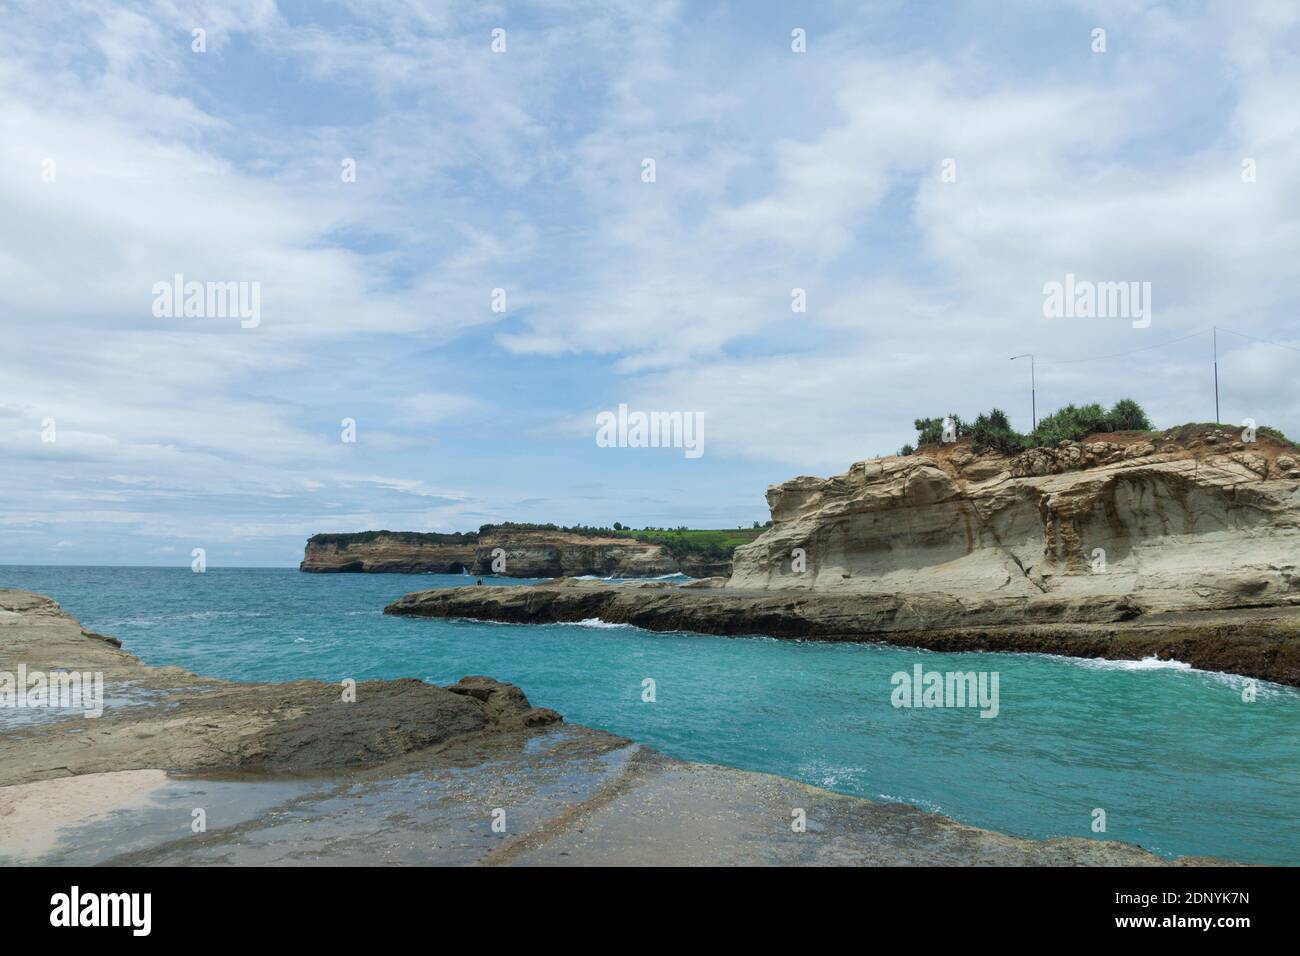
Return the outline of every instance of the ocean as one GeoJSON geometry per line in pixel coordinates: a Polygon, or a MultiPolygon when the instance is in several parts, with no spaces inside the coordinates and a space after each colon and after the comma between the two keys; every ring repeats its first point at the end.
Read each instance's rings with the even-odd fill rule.
{"type": "Polygon", "coordinates": [[[1243,678],[1197,671],[1173,662],[1106,662],[1027,654],[946,654],[865,644],[833,644],[651,632],[592,621],[579,625],[512,625],[383,616],[384,604],[412,590],[465,585],[473,579],[448,575],[314,575],[290,569],[168,568],[0,566],[0,584],[53,596],[89,630],[110,634],[147,663],[179,665],[198,673],[236,680],[420,678],[440,685],[476,673],[519,684],[534,705],[556,708],[568,721],[615,732],[679,758],[772,773],[869,799],[906,802],[975,825],[1030,838],[1102,837],[1135,843],[1161,855],[1211,855],[1257,863],[1300,864],[1300,691],[1261,681],[1255,701],[1243,701],[1243,678]],[[982,717],[979,707],[896,707],[896,673],[914,674],[917,664],[925,671],[997,674],[997,717],[982,717]],[[1092,832],[1098,809],[1105,812],[1105,833],[1092,832]]]}

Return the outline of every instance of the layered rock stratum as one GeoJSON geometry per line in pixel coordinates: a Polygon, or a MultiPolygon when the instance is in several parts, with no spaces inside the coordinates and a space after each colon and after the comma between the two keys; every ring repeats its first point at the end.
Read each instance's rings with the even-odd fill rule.
{"type": "Polygon", "coordinates": [[[802,477],[768,488],[772,528],[735,552],[731,576],[690,587],[598,586],[572,581],[522,588],[432,590],[411,594],[389,606],[388,613],[533,622],[597,619],[658,629],[834,640],[876,640],[943,650],[1017,650],[1118,658],[1155,656],[1300,686],[1300,457],[1293,446],[1263,434],[1250,443],[1230,429],[1190,426],[1163,433],[1115,433],[1009,456],[974,452],[967,441],[859,463],[834,478],[802,477]]]}
{"type": "Polygon", "coordinates": [[[966,443],[857,463],[847,473],[827,479],[800,477],[768,489],[773,525],[769,532],[736,552],[729,588],[863,594],[941,594],[965,602],[1102,601],[1127,597],[1136,611],[1273,606],[1300,602],[1300,470],[1295,449],[1266,436],[1247,444],[1232,432],[1212,428],[1189,436],[1123,433],[1029,451],[1013,457],[974,454],[966,443]]]}
{"type": "Polygon", "coordinates": [[[300,568],[303,572],[326,573],[353,573],[372,572],[395,573],[436,573],[449,574],[472,573],[477,569],[477,535],[453,538],[445,535],[380,531],[354,534],[320,534],[308,539],[300,568]]]}

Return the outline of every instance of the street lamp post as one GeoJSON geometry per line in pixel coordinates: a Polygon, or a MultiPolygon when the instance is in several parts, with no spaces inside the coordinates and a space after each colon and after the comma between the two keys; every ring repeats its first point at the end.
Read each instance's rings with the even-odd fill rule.
{"type": "Polygon", "coordinates": [[[1037,426],[1036,417],[1036,389],[1035,372],[1034,355],[1031,353],[1024,353],[1019,355],[1010,357],[1012,361],[1020,358],[1029,357],[1031,361],[1031,401],[1032,431],[1036,431],[1037,426]]]}
{"type": "Polygon", "coordinates": [[[1215,395],[1216,411],[1216,424],[1220,424],[1219,387],[1217,364],[1217,325],[1213,330],[1213,358],[1215,395]]]}

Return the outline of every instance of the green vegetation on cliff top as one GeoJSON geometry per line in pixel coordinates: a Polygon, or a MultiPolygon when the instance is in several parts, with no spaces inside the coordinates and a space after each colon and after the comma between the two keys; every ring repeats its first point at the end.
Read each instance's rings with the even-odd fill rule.
{"type": "MultiPolygon", "coordinates": [[[[1007,415],[997,407],[980,415],[971,423],[950,412],[956,438],[970,437],[974,452],[995,450],[1005,454],[1015,454],[1028,448],[1054,446],[1065,440],[1078,441],[1092,434],[1123,431],[1150,431],[1152,426],[1144,410],[1132,399],[1121,399],[1108,410],[1098,403],[1081,406],[1069,405],[1041,419],[1033,431],[1026,433],[1016,432],[1010,425],[1007,415]]],[[[914,425],[918,433],[918,446],[939,443],[943,438],[944,417],[916,419],[914,425]]],[[[909,445],[900,450],[900,454],[910,454],[916,450],[909,445]]]]}
{"type": "MultiPolygon", "coordinates": [[[[955,428],[955,438],[969,437],[975,453],[993,450],[1010,455],[1036,447],[1053,447],[1064,441],[1081,441],[1093,435],[1117,432],[1154,432],[1153,427],[1146,413],[1138,403],[1130,399],[1121,399],[1108,410],[1098,403],[1076,406],[1071,404],[1041,419],[1033,431],[1021,434],[1012,428],[1005,413],[997,408],[978,415],[972,423],[953,413],[949,414],[955,428]]],[[[917,446],[905,445],[898,453],[905,455],[914,453],[918,447],[940,443],[943,437],[944,417],[916,419],[914,425],[918,433],[917,446]]],[[[1237,429],[1241,426],[1207,423],[1190,423],[1165,430],[1160,434],[1168,438],[1185,441],[1199,433],[1217,428],[1237,429]]],[[[1261,425],[1256,432],[1293,447],[1300,448],[1277,429],[1261,425]]]]}
{"type": "Polygon", "coordinates": [[[382,535],[408,544],[447,545],[471,545],[477,543],[478,532],[451,533],[372,530],[352,533],[318,533],[310,537],[308,543],[323,546],[334,545],[345,551],[350,544],[371,542],[382,535]]]}

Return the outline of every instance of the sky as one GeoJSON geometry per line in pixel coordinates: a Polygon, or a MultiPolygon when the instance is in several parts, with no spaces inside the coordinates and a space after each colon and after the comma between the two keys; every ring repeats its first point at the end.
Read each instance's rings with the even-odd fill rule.
{"type": "Polygon", "coordinates": [[[1031,427],[1027,353],[1034,353],[1038,414],[1070,403],[1136,398],[1160,427],[1215,418],[1211,328],[1217,325],[1221,417],[1299,431],[1300,4],[1277,2],[722,3],[556,0],[517,3],[0,0],[0,563],[186,565],[201,546],[211,566],[295,566],[311,533],[372,529],[464,531],[499,520],[729,528],[767,519],[766,487],[798,475],[830,475],[914,440],[914,418],[1003,408],[1022,431],[1031,427]],[[701,416],[704,450],[598,446],[596,417],[619,407],[701,416]],[[1150,318],[1044,315],[1046,283],[1150,282],[1150,318]],[[258,317],[158,314],[157,287],[184,281],[257,285],[258,317]]]}

